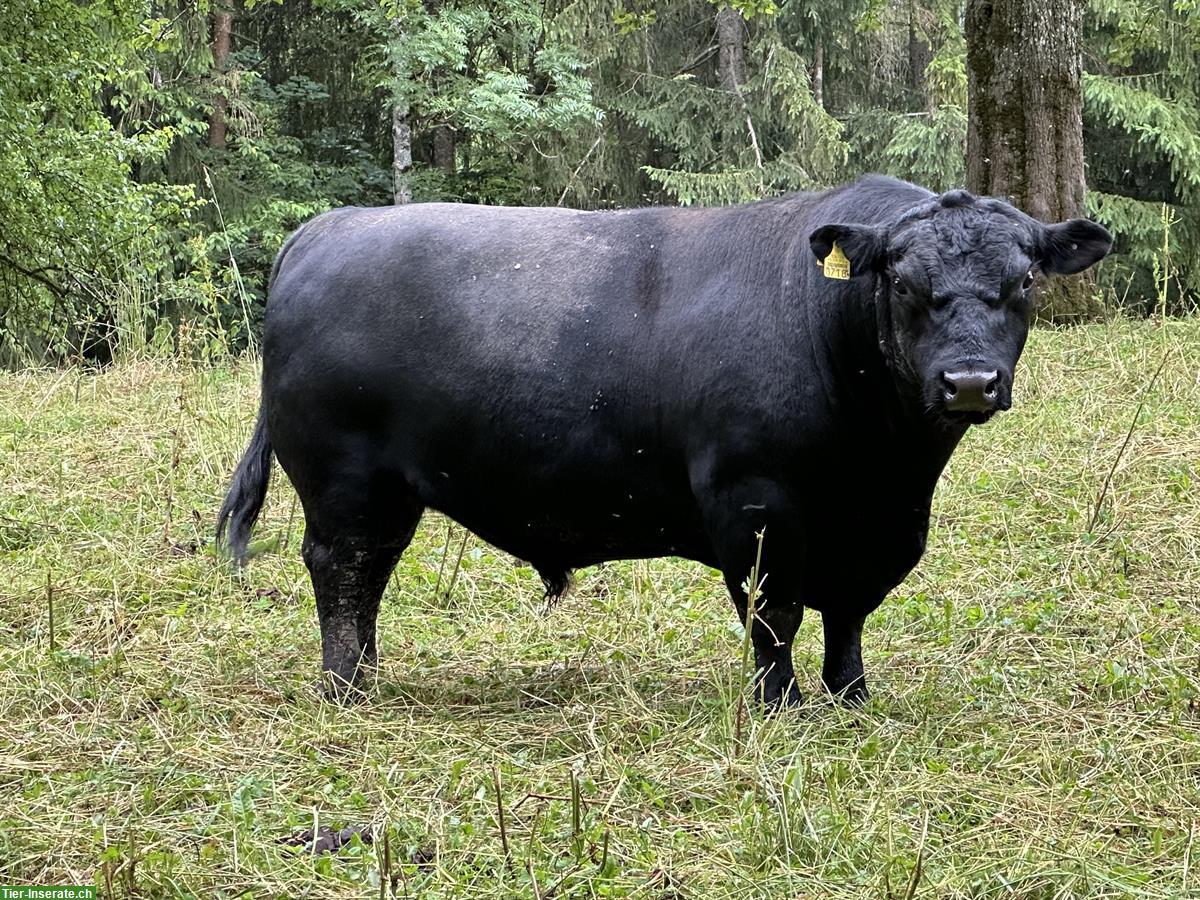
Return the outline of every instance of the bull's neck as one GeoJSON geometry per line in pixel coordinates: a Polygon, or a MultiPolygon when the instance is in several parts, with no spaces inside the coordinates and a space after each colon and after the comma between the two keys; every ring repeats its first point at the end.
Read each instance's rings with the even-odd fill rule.
{"type": "Polygon", "coordinates": [[[834,303],[825,305],[825,324],[833,338],[825,343],[822,364],[831,373],[830,388],[835,392],[833,403],[865,446],[871,446],[885,468],[898,467],[925,480],[935,481],[964,435],[967,428],[947,425],[924,412],[919,383],[911,373],[896,343],[891,312],[891,299],[883,277],[858,278],[834,303]]]}

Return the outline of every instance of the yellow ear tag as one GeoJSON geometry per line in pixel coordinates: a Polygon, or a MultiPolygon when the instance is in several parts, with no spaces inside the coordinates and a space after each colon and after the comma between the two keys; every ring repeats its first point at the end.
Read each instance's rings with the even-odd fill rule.
{"type": "Polygon", "coordinates": [[[829,253],[822,263],[823,273],[826,278],[847,280],[851,277],[850,262],[838,245],[834,242],[829,253]]]}

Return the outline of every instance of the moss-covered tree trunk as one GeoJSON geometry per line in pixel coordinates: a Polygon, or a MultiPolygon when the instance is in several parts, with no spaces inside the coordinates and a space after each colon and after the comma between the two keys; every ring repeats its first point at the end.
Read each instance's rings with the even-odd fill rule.
{"type": "Polygon", "coordinates": [[[208,143],[211,148],[224,149],[227,143],[227,123],[228,101],[225,87],[221,84],[228,67],[228,60],[231,50],[232,24],[232,12],[228,6],[214,3],[211,12],[211,30],[212,36],[211,47],[214,77],[219,86],[213,97],[213,104],[209,117],[208,143]]]}
{"type": "Polygon", "coordinates": [[[444,124],[436,127],[433,132],[433,164],[448,175],[454,175],[456,171],[456,134],[450,125],[444,124]]]}
{"type": "MultiPolygon", "coordinates": [[[[968,108],[967,185],[974,192],[1005,198],[1041,221],[1051,222],[1084,215],[1086,197],[1082,124],[1082,19],[1084,0],[969,0],[966,13],[968,108]]],[[[1091,278],[1079,277],[1042,284],[1037,315],[1044,319],[1069,321],[1093,317],[1100,312],[1091,278]]]]}
{"type": "Polygon", "coordinates": [[[412,163],[412,132],[409,120],[409,108],[406,101],[394,100],[392,108],[392,126],[393,148],[392,173],[393,179],[393,201],[396,206],[406,204],[412,201],[412,190],[409,176],[412,163]]]}
{"type": "MultiPolygon", "coordinates": [[[[402,80],[411,76],[402,68],[397,68],[394,74],[397,83],[394,92],[391,110],[393,203],[398,206],[412,202],[412,191],[410,178],[412,163],[412,130],[410,120],[410,106],[408,98],[401,92],[402,80]]],[[[403,37],[403,22],[398,19],[392,22],[392,27],[398,40],[403,37]]]]}
{"type": "Polygon", "coordinates": [[[728,92],[740,95],[742,86],[745,82],[743,19],[738,11],[728,6],[722,6],[718,11],[716,18],[718,46],[718,70],[721,87],[728,92]]]}

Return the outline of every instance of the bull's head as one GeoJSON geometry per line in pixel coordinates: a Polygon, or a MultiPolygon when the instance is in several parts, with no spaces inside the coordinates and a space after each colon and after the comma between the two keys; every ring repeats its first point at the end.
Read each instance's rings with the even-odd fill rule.
{"type": "Polygon", "coordinates": [[[875,275],[889,333],[882,337],[929,414],[957,422],[978,423],[1011,406],[1013,374],[1028,333],[1034,288],[1039,275],[1067,275],[1083,271],[1104,257],[1112,247],[1107,230],[1086,218],[1046,226],[1005,202],[954,190],[919,206],[886,225],[825,225],[811,233],[810,244],[818,260],[824,260],[836,245],[848,259],[852,275],[875,275]]]}

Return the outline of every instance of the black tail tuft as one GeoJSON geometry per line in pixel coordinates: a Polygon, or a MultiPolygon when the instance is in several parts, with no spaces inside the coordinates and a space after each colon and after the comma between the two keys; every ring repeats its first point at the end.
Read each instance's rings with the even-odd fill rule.
{"type": "Polygon", "coordinates": [[[538,567],[537,571],[544,585],[544,599],[550,607],[554,607],[571,586],[571,576],[568,570],[557,568],[548,568],[538,567]]]}
{"type": "Polygon", "coordinates": [[[258,517],[266,495],[271,470],[272,448],[267,434],[265,417],[261,409],[258,420],[249,444],[234,473],[231,484],[218,516],[216,530],[216,542],[239,564],[245,564],[251,531],[258,517]]]}

